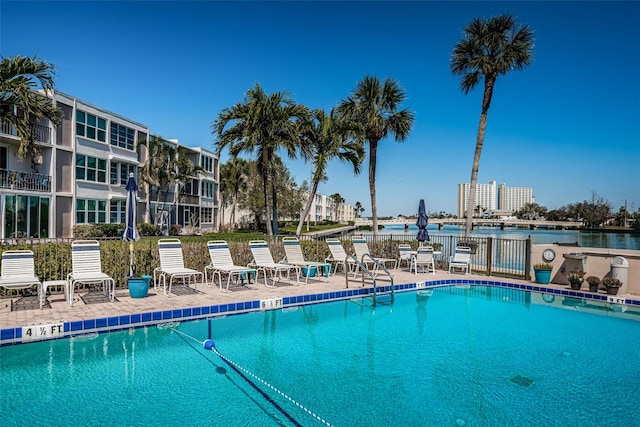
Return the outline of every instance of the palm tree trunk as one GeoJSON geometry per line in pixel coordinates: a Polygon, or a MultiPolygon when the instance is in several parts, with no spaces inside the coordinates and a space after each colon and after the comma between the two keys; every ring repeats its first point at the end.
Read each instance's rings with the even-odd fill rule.
{"type": "Polygon", "coordinates": [[[279,235],[278,220],[277,198],[277,194],[275,184],[275,179],[272,179],[271,185],[272,189],[272,200],[273,210],[272,208],[273,216],[273,233],[276,237],[277,236],[279,235]]]}
{"type": "Polygon", "coordinates": [[[302,228],[304,224],[304,222],[308,215],[316,193],[320,182],[314,181],[312,184],[312,190],[311,190],[302,215],[299,222],[296,232],[296,236],[300,238],[302,228]]]}
{"type": "Polygon", "coordinates": [[[473,214],[475,203],[477,180],[480,159],[485,135],[488,111],[490,106],[495,79],[486,77],[482,108],[478,129],[476,145],[471,175],[469,194],[467,209],[467,215],[465,229],[465,237],[470,237],[472,228],[473,214]]]}
{"type": "Polygon", "coordinates": [[[263,176],[263,189],[264,193],[265,211],[266,218],[265,219],[267,231],[267,236],[272,236],[273,234],[271,223],[270,221],[271,215],[268,197],[268,177],[267,172],[265,169],[262,174],[263,176]]]}
{"type": "Polygon", "coordinates": [[[375,182],[377,149],[378,141],[370,141],[369,172],[369,182],[371,199],[372,219],[372,223],[374,239],[377,239],[378,229],[377,209],[376,198],[376,191],[375,182]]]}
{"type": "Polygon", "coordinates": [[[234,197],[232,204],[232,207],[230,215],[230,230],[232,233],[235,229],[236,219],[236,207],[237,197],[234,197]]]}

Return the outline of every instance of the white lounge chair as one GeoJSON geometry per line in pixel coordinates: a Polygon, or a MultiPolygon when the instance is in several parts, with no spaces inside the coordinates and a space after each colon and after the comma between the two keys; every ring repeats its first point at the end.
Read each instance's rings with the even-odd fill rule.
{"type": "Polygon", "coordinates": [[[399,244],[398,246],[399,252],[398,267],[402,267],[403,262],[409,268],[410,268],[412,256],[412,249],[410,244],[399,244]]]}
{"type": "Polygon", "coordinates": [[[453,256],[450,257],[449,264],[449,274],[453,270],[460,269],[464,270],[466,274],[470,273],[471,248],[467,247],[456,247],[453,256]]]}
{"type": "Polygon", "coordinates": [[[430,272],[435,275],[435,269],[434,252],[433,247],[427,246],[418,248],[417,253],[412,256],[409,271],[415,271],[416,276],[418,273],[418,267],[422,266],[422,272],[430,272]]]}
{"type": "Polygon", "coordinates": [[[115,297],[115,282],[113,278],[102,272],[101,264],[100,243],[96,240],[76,240],[71,243],[72,261],[72,272],[68,274],[67,278],[68,288],[68,303],[73,306],[73,296],[76,285],[98,284],[102,285],[104,294],[108,296],[112,303],[115,297]]]}
{"type": "Polygon", "coordinates": [[[304,274],[305,280],[307,284],[312,270],[315,268],[318,276],[328,278],[330,272],[331,266],[328,262],[321,262],[305,261],[299,240],[295,237],[283,237],[282,241],[284,246],[286,257],[286,263],[301,267],[306,270],[306,274],[304,274]]]}
{"type": "Polygon", "coordinates": [[[261,240],[257,241],[250,241],[249,246],[253,255],[254,261],[248,265],[251,267],[255,267],[258,271],[258,275],[261,270],[264,276],[266,287],[274,287],[278,280],[284,280],[283,274],[286,272],[286,277],[290,282],[290,273],[293,271],[296,275],[296,284],[299,284],[300,270],[299,266],[281,263],[277,263],[274,261],[266,241],[261,240]],[[267,271],[269,271],[272,282],[272,286],[268,286],[267,271]]]}
{"type": "Polygon", "coordinates": [[[38,297],[41,310],[46,296],[43,291],[42,284],[39,278],[35,273],[34,260],[34,255],[32,251],[28,250],[7,250],[2,253],[0,281],[0,287],[10,290],[30,288],[37,284],[38,297]]]}
{"type": "Polygon", "coordinates": [[[154,286],[157,291],[158,282],[162,282],[165,296],[170,296],[172,285],[174,279],[182,279],[185,287],[189,287],[193,282],[196,292],[198,284],[198,278],[200,279],[200,283],[204,282],[204,273],[190,268],[185,268],[184,263],[181,243],[179,239],[171,238],[167,239],[160,239],[158,242],[158,247],[160,262],[160,267],[154,269],[154,286]],[[167,289],[167,280],[168,278],[169,284],[167,289]]]}
{"type": "Polygon", "coordinates": [[[333,238],[329,238],[331,239],[325,239],[332,256],[325,258],[325,262],[330,263],[333,267],[333,271],[334,273],[338,271],[338,268],[342,267],[344,273],[348,273],[345,271],[345,260],[346,260],[350,272],[355,268],[356,264],[352,258],[348,257],[340,240],[333,238]]]}
{"type": "Polygon", "coordinates": [[[257,281],[257,270],[242,266],[235,265],[227,242],[223,240],[207,241],[207,246],[211,260],[211,264],[205,267],[205,278],[207,282],[207,286],[213,286],[216,274],[218,278],[220,289],[222,292],[222,275],[227,275],[226,290],[228,290],[231,279],[235,281],[239,279],[244,280],[245,275],[249,283],[252,274],[257,281]],[[209,276],[208,271],[211,271],[211,284],[209,284],[208,278],[209,276]]]}
{"type": "MultiPolygon", "coordinates": [[[[371,260],[371,258],[364,256],[368,254],[371,256],[379,263],[386,267],[393,265],[392,269],[397,269],[398,261],[399,260],[387,258],[379,258],[372,255],[368,247],[367,241],[364,237],[360,236],[353,236],[352,241],[356,257],[368,268],[375,273],[378,267],[376,263],[371,260]]],[[[357,274],[357,268],[353,275],[357,274]]]]}

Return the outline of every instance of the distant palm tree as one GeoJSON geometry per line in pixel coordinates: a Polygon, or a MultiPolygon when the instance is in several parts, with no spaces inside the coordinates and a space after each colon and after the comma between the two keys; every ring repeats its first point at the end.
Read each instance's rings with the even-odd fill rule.
{"type": "MultiPolygon", "coordinates": [[[[155,193],[155,212],[150,220],[162,228],[169,225],[159,222],[162,212],[169,212],[176,208],[181,198],[181,191],[191,179],[204,169],[200,166],[194,165],[189,159],[182,147],[178,147],[173,143],[159,136],[151,135],[148,139],[139,141],[139,146],[147,146],[148,156],[140,172],[140,180],[148,185],[147,198],[147,207],[149,206],[152,193],[155,193]],[[166,207],[169,193],[173,188],[173,198],[167,211],[166,207]]],[[[161,231],[168,232],[168,228],[161,231]]]]}
{"type": "Polygon", "coordinates": [[[236,156],[242,152],[256,155],[258,170],[262,174],[267,224],[267,232],[270,236],[278,233],[277,197],[273,174],[274,169],[273,162],[279,150],[284,149],[290,158],[295,159],[300,145],[300,135],[299,122],[307,117],[308,111],[306,107],[295,104],[291,97],[283,92],[267,94],[257,82],[247,93],[243,103],[238,103],[221,111],[213,122],[212,129],[213,133],[217,135],[217,151],[218,155],[224,147],[228,147],[230,156],[236,156]],[[269,221],[272,213],[268,202],[269,193],[270,184],[273,207],[273,227],[269,221]]]}
{"type": "Polygon", "coordinates": [[[414,122],[414,113],[406,109],[398,110],[399,106],[407,97],[405,92],[394,79],[386,78],[382,83],[377,77],[365,76],[357,85],[355,89],[347,99],[342,101],[337,110],[347,118],[356,121],[362,125],[365,139],[369,144],[369,182],[374,236],[378,233],[375,176],[376,178],[377,150],[379,141],[387,137],[389,133],[393,134],[398,142],[404,141],[408,136],[414,122]]]}
{"type": "Polygon", "coordinates": [[[311,159],[313,170],[311,186],[307,200],[296,231],[296,235],[300,236],[304,222],[307,217],[319,184],[326,180],[326,169],[329,161],[335,159],[351,163],[354,169],[354,174],[358,175],[361,170],[362,159],[364,154],[363,143],[357,138],[360,128],[358,123],[344,119],[332,109],[328,115],[322,110],[318,109],[313,111],[308,121],[304,124],[302,133],[305,149],[304,156],[311,159]]]}
{"type": "Polygon", "coordinates": [[[236,208],[239,194],[247,189],[247,182],[248,162],[242,158],[232,157],[229,161],[220,167],[220,188],[225,200],[225,205],[230,199],[231,207],[231,212],[229,224],[232,232],[235,228],[236,212],[236,208]]]}
{"type": "Polygon", "coordinates": [[[48,119],[56,126],[61,124],[61,111],[53,105],[54,81],[55,67],[37,57],[31,58],[24,56],[15,56],[10,58],[3,58],[0,62],[0,122],[5,122],[15,127],[20,141],[18,155],[21,159],[27,156],[34,156],[39,153],[38,136],[34,126],[41,120],[48,119]],[[44,94],[37,92],[39,88],[44,94]]]}
{"type": "Polygon", "coordinates": [[[357,201],[355,204],[355,216],[358,217],[364,212],[364,208],[362,206],[361,202],[357,201]]]}
{"type": "Polygon", "coordinates": [[[502,15],[489,19],[477,18],[465,27],[462,39],[458,41],[453,50],[450,67],[453,74],[461,76],[460,88],[466,94],[475,87],[484,76],[484,92],[470,183],[469,196],[467,207],[465,236],[469,237],[471,233],[477,181],[480,157],[484,140],[488,112],[497,78],[502,75],[514,70],[522,70],[532,62],[534,41],[534,33],[527,25],[519,26],[517,21],[512,15],[502,15]]]}

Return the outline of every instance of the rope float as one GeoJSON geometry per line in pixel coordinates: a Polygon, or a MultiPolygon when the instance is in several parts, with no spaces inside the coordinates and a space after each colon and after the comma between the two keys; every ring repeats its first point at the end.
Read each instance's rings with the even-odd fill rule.
{"type": "MultiPolygon", "coordinates": [[[[201,343],[198,339],[178,330],[173,327],[168,327],[173,331],[194,341],[203,346],[204,349],[212,351],[253,387],[257,391],[297,427],[303,426],[298,422],[289,414],[276,402],[247,377],[247,375],[275,392],[326,426],[333,427],[331,423],[313,412],[306,407],[272,385],[251,372],[245,368],[239,365],[228,358],[218,351],[213,340],[210,337],[201,343]]],[[[209,337],[211,336],[210,324],[209,326],[209,337]]]]}

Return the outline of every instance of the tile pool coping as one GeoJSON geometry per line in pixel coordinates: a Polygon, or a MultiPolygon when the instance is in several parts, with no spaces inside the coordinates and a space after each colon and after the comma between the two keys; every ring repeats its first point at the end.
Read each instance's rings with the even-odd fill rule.
{"type": "MultiPolygon", "coordinates": [[[[261,304],[268,299],[254,299],[246,301],[225,303],[195,307],[148,311],[137,313],[80,320],[62,321],[54,324],[17,326],[12,328],[0,329],[0,347],[30,343],[54,339],[60,339],[89,334],[111,332],[157,325],[170,322],[199,320],[221,316],[258,312],[273,309],[283,309],[322,302],[329,302],[359,298],[372,295],[373,287],[357,287],[332,291],[271,298],[281,300],[281,305],[264,309],[261,304]],[[39,327],[55,327],[57,333],[34,339],[23,336],[23,331],[39,327]]],[[[447,278],[394,285],[394,292],[406,292],[455,285],[490,286],[579,298],[607,303],[611,301],[609,297],[614,297],[616,303],[640,308],[640,297],[618,296],[537,285],[528,283],[517,283],[500,280],[490,280],[473,278],[457,279],[447,278]]],[[[378,292],[390,292],[390,285],[378,286],[378,292]]]]}

